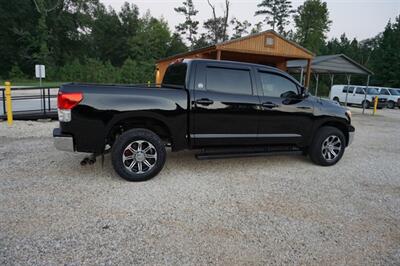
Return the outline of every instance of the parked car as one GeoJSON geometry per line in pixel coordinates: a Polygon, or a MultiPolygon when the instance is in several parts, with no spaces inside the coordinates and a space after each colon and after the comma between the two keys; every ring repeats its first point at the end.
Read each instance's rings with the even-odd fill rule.
{"type": "Polygon", "coordinates": [[[237,156],[258,155],[269,153],[308,153],[312,161],[319,165],[328,166],[336,164],[342,157],[346,147],[352,142],[355,130],[351,123],[351,112],[332,101],[310,96],[306,91],[293,77],[275,68],[262,65],[225,61],[185,59],[171,64],[166,71],[161,87],[150,87],[138,85],[101,85],[72,83],[61,86],[58,97],[58,107],[60,126],[53,131],[56,147],[61,150],[93,153],[96,157],[110,150],[113,167],[120,176],[130,181],[142,181],[152,178],[162,169],[166,158],[166,146],[170,146],[173,152],[185,149],[199,149],[198,158],[203,159],[237,156]]]}
{"type": "Polygon", "coordinates": [[[374,101],[375,97],[378,97],[378,103],[377,108],[380,109],[386,106],[387,99],[384,97],[380,97],[379,88],[373,87],[368,87],[367,95],[365,95],[366,86],[352,85],[349,86],[345,85],[334,85],[331,89],[329,95],[330,99],[340,103],[345,103],[347,98],[347,103],[350,105],[361,105],[367,109],[373,106],[374,101]]]}
{"type": "Polygon", "coordinates": [[[400,91],[397,90],[393,88],[379,88],[380,97],[383,97],[387,99],[387,107],[391,109],[395,108],[396,106],[399,107],[400,107],[400,91]]]}

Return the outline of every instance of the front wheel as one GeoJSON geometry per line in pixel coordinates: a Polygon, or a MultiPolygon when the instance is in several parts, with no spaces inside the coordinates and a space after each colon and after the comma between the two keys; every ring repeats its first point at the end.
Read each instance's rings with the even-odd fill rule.
{"type": "Polygon", "coordinates": [[[338,129],[334,127],[327,126],[319,129],[314,138],[309,150],[309,154],[312,161],[319,165],[326,166],[330,166],[336,164],[340,160],[343,155],[346,146],[344,134],[338,129]]]}
{"type": "Polygon", "coordinates": [[[395,107],[395,102],[391,101],[390,100],[387,104],[387,108],[392,109],[396,108],[395,107]]]}
{"type": "Polygon", "coordinates": [[[152,131],[145,129],[132,129],[125,132],[120,136],[117,139],[113,146],[111,157],[114,170],[123,178],[126,180],[136,182],[149,180],[160,172],[164,165],[166,157],[166,151],[161,139],[152,131]]]}

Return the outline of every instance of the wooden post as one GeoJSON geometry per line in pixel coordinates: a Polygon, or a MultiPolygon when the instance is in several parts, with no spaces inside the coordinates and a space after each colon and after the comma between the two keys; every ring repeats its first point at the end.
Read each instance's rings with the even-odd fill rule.
{"type": "Polygon", "coordinates": [[[310,83],[311,71],[311,59],[307,59],[307,68],[306,72],[305,87],[308,88],[310,83]]]}
{"type": "Polygon", "coordinates": [[[221,60],[221,50],[217,50],[217,56],[216,60],[221,60]]]}

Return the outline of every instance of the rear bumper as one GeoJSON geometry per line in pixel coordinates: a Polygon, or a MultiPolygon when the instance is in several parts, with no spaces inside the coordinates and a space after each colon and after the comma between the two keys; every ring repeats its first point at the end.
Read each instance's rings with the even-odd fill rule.
{"type": "Polygon", "coordinates": [[[75,150],[74,148],[73,137],[70,135],[64,134],[62,133],[60,128],[55,128],[53,131],[54,142],[54,146],[55,146],[57,150],[72,152],[76,151],[75,150]]]}

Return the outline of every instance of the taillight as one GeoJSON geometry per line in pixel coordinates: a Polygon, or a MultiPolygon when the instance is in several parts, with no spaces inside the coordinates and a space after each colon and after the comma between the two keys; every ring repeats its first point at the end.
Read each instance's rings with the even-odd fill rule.
{"type": "Polygon", "coordinates": [[[61,109],[65,110],[69,110],[73,108],[83,100],[83,93],[79,92],[67,93],[63,92],[59,92],[58,95],[58,108],[61,109]]]}
{"type": "Polygon", "coordinates": [[[58,103],[57,101],[58,109],[58,118],[60,122],[70,122],[71,120],[71,109],[73,108],[83,100],[83,93],[79,92],[67,93],[63,92],[59,92],[58,95],[58,103]]]}

